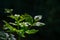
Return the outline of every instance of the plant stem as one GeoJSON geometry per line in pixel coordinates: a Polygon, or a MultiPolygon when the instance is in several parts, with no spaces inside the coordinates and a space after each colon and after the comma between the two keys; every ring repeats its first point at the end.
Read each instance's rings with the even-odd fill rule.
{"type": "Polygon", "coordinates": [[[20,37],[21,36],[18,36],[18,40],[21,40],[20,37]]]}
{"type": "MultiPolygon", "coordinates": [[[[19,24],[18,20],[16,20],[17,24],[17,28],[19,31],[19,24]]],[[[18,40],[22,40],[20,38],[20,35],[18,35],[18,40]]]]}
{"type": "Polygon", "coordinates": [[[18,37],[18,40],[20,40],[20,37],[18,37]]]}

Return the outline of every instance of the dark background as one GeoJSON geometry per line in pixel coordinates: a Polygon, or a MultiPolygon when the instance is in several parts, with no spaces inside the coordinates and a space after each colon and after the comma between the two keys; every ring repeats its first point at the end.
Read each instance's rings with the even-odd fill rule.
{"type": "Polygon", "coordinates": [[[33,16],[38,15],[43,15],[43,17],[41,21],[45,23],[46,25],[39,29],[40,31],[37,33],[33,35],[29,35],[25,38],[21,40],[60,40],[60,1],[58,0],[0,0],[0,26],[2,26],[3,25],[2,20],[7,20],[9,19],[5,17],[8,15],[4,13],[4,9],[6,8],[10,8],[14,9],[14,13],[20,13],[18,14],[28,13],[33,16]]]}

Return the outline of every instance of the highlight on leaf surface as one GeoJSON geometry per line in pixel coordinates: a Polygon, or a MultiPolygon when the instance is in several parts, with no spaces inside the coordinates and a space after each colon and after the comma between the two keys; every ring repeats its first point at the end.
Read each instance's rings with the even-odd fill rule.
{"type": "Polygon", "coordinates": [[[32,25],[28,22],[23,22],[18,24],[22,27],[25,27],[23,26],[27,27],[30,25],[32,25]]]}
{"type": "Polygon", "coordinates": [[[10,15],[10,18],[17,20],[19,19],[20,15],[16,14],[14,15],[10,15]]]}
{"type": "Polygon", "coordinates": [[[30,30],[24,31],[28,34],[33,34],[37,32],[38,32],[38,30],[32,29],[30,30]]]}
{"type": "Polygon", "coordinates": [[[15,23],[9,22],[9,24],[16,25],[15,23]]]}
{"type": "Polygon", "coordinates": [[[37,22],[33,24],[33,26],[37,26],[40,27],[46,24],[41,22],[37,22]]]}
{"type": "Polygon", "coordinates": [[[33,18],[35,19],[33,20],[38,21],[42,19],[42,15],[38,15],[33,18]]]}

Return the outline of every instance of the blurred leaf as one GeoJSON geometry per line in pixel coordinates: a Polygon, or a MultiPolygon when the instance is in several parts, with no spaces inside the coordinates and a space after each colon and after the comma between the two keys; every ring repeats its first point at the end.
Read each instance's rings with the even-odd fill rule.
{"type": "Polygon", "coordinates": [[[25,37],[24,33],[25,33],[23,29],[19,30],[17,30],[17,31],[19,35],[19,36],[24,37],[25,37]]]}
{"type": "Polygon", "coordinates": [[[16,25],[15,23],[9,22],[9,24],[16,25]]]}
{"type": "Polygon", "coordinates": [[[0,31],[0,40],[6,40],[7,39],[5,34],[3,33],[5,32],[0,31]]]}
{"type": "Polygon", "coordinates": [[[38,30],[32,29],[31,30],[27,30],[26,33],[29,34],[33,34],[37,32],[38,32],[38,30]]]}
{"type": "Polygon", "coordinates": [[[20,22],[24,20],[26,18],[21,18],[21,20],[20,18],[18,22],[20,22]]]}
{"type": "Polygon", "coordinates": [[[16,40],[16,39],[13,35],[0,31],[0,40],[16,40]]]}
{"type": "Polygon", "coordinates": [[[4,20],[5,25],[3,26],[7,27],[11,32],[15,31],[14,32],[18,29],[12,27],[10,24],[5,21],[4,20]]]}
{"type": "Polygon", "coordinates": [[[24,17],[26,22],[28,22],[32,24],[33,23],[33,19],[32,16],[28,15],[29,14],[24,14],[23,17],[24,17]]]}
{"type": "Polygon", "coordinates": [[[38,21],[42,19],[42,15],[38,15],[33,18],[35,19],[33,20],[38,21]]]}
{"type": "Polygon", "coordinates": [[[10,15],[9,17],[13,19],[15,19],[14,15],[10,15]]]}
{"type": "Polygon", "coordinates": [[[3,12],[8,13],[12,13],[13,9],[5,9],[5,11],[3,12]]]}
{"type": "Polygon", "coordinates": [[[19,19],[20,15],[14,14],[16,15],[10,15],[10,18],[17,20],[19,19]]]}
{"type": "Polygon", "coordinates": [[[32,25],[35,26],[36,26],[40,27],[46,24],[41,22],[40,22],[36,22],[32,25]]]}
{"type": "Polygon", "coordinates": [[[16,40],[16,39],[13,34],[10,34],[10,38],[9,36],[8,40],[16,40]]]}

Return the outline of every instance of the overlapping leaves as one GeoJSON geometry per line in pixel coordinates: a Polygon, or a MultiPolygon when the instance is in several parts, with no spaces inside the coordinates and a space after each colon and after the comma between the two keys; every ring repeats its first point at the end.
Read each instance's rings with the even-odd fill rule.
{"type": "Polygon", "coordinates": [[[0,40],[16,40],[16,39],[13,34],[9,34],[3,31],[0,31],[0,40]]]}
{"type": "Polygon", "coordinates": [[[39,31],[35,29],[30,29],[32,30],[28,29],[33,26],[37,26],[46,25],[43,23],[37,21],[41,20],[42,16],[38,15],[40,16],[35,16],[34,18],[31,16],[27,14],[21,15],[16,14],[14,15],[13,15],[8,16],[16,21],[14,23],[10,22],[8,23],[5,21],[4,20],[5,26],[4,24],[4,29],[9,29],[9,32],[15,32],[22,37],[25,37],[24,33],[25,35],[25,33],[29,34],[33,34],[39,31]],[[17,26],[17,28],[13,27],[14,26],[17,26]],[[10,25],[11,23],[13,26],[10,25]]]}

